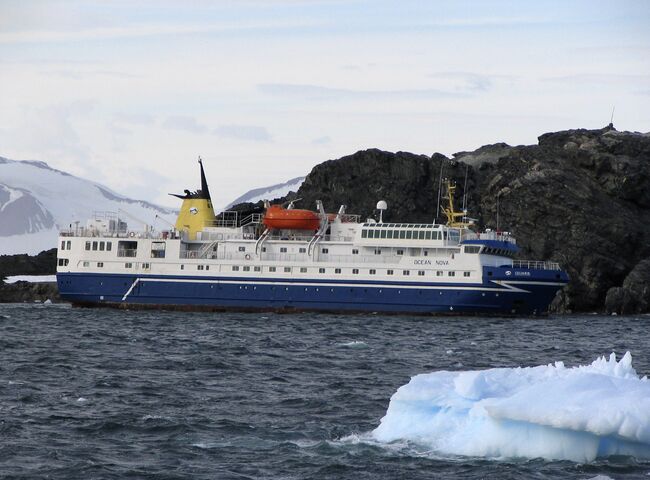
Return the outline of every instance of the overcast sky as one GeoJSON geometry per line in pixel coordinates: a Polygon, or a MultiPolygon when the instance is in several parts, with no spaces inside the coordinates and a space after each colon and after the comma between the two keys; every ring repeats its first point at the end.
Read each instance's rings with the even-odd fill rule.
{"type": "Polygon", "coordinates": [[[318,163],[371,147],[428,154],[438,151],[447,155],[491,143],[532,144],[541,133],[568,128],[599,128],[606,125],[615,106],[614,125],[621,130],[650,131],[650,1],[485,1],[279,0],[165,1],[110,0],[56,1],[0,0],[0,156],[16,159],[37,159],[76,175],[102,182],[117,192],[175,207],[178,201],[166,193],[198,188],[197,156],[203,157],[215,205],[224,205],[247,190],[305,175],[318,163]]]}

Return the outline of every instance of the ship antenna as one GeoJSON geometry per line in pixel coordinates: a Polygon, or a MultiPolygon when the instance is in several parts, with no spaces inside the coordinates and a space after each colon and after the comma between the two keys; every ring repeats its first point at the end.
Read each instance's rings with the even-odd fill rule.
{"type": "Polygon", "coordinates": [[[466,206],[467,190],[468,172],[469,164],[466,164],[466,168],[464,185],[463,196],[463,207],[462,205],[463,212],[466,212],[466,206]]]}
{"type": "Polygon", "coordinates": [[[443,173],[444,161],[442,158],[440,161],[441,162],[439,176],[438,194],[437,198],[437,202],[436,215],[434,221],[434,225],[437,221],[440,210],[441,192],[442,186],[442,177],[443,173]]]}
{"type": "Polygon", "coordinates": [[[497,235],[499,232],[499,199],[501,192],[498,192],[496,198],[496,227],[497,235]]]}
{"type": "Polygon", "coordinates": [[[609,126],[612,127],[613,127],[613,119],[615,108],[615,104],[612,109],[611,117],[610,118],[610,122],[609,126]]]}

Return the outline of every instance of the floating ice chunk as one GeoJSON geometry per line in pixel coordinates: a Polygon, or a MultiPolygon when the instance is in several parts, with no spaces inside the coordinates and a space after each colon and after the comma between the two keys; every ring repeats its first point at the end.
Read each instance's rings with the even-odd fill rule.
{"type": "Polygon", "coordinates": [[[521,368],[498,368],[481,371],[448,372],[442,371],[415,376],[392,396],[386,415],[372,434],[377,441],[408,440],[424,444],[442,453],[495,458],[523,457],[568,460],[583,462],[614,454],[628,455],[650,460],[650,380],[639,377],[632,366],[632,357],[628,351],[618,363],[615,356],[597,358],[591,365],[568,368],[561,362],[544,366],[521,368]]]}
{"type": "Polygon", "coordinates": [[[352,341],[340,344],[340,346],[344,347],[359,348],[365,348],[368,346],[366,342],[357,340],[353,340],[355,341],[352,341]]]}

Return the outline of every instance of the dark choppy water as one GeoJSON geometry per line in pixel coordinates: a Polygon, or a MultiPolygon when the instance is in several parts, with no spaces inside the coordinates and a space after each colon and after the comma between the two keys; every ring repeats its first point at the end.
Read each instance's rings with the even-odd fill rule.
{"type": "Polygon", "coordinates": [[[570,462],[526,461],[495,461],[440,457],[412,444],[384,446],[360,441],[359,436],[377,427],[392,394],[415,374],[441,369],[464,369],[545,364],[561,359],[570,365],[591,363],[598,355],[631,350],[635,367],[640,374],[650,374],[649,317],[574,316],[531,319],[438,318],[368,315],[349,316],[329,315],[222,314],[71,309],[67,306],[0,305],[0,476],[23,478],[233,478],[333,479],[422,478],[592,478],[602,474],[612,478],[650,478],[650,464],[627,458],[612,458],[585,465],[570,462]]]}

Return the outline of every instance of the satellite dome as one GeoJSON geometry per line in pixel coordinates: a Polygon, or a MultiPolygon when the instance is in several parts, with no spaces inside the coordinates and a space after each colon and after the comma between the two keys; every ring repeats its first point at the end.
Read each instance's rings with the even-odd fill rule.
{"type": "Polygon", "coordinates": [[[379,200],[376,206],[376,209],[381,210],[386,210],[387,208],[387,202],[383,200],[379,200]]]}

